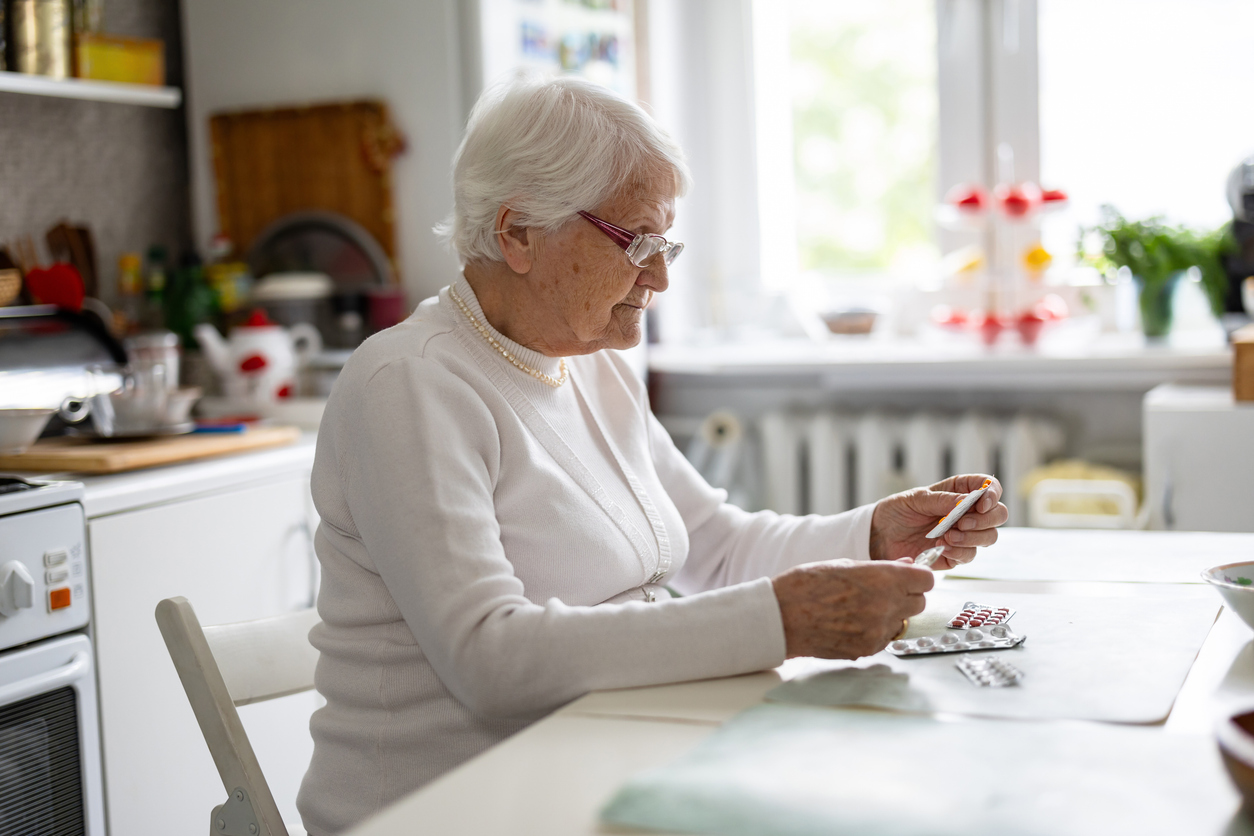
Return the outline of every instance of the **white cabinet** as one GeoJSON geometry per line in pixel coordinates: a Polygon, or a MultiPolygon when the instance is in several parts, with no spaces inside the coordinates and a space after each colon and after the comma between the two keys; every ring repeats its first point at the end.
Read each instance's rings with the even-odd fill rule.
{"type": "MultiPolygon", "coordinates": [[[[309,499],[307,462],[302,470],[250,479],[244,467],[238,480],[218,479],[212,490],[190,495],[186,485],[168,501],[153,501],[152,490],[134,492],[146,501],[134,508],[111,498],[111,512],[91,516],[92,479],[88,483],[89,536],[94,600],[93,625],[98,663],[108,822],[111,836],[159,836],[206,833],[211,807],[225,800],[225,793],[154,620],[154,607],[163,597],[186,596],[204,625],[270,616],[310,604],[316,588],[311,537],[315,519],[309,499]]],[[[312,692],[241,709],[240,713],[290,831],[301,834],[293,800],[312,751],[307,722],[318,698],[312,692]]],[[[101,494],[108,494],[108,484],[95,485],[101,494]]]]}
{"type": "Polygon", "coordinates": [[[1196,387],[1163,385],[1146,394],[1144,402],[1144,451],[1145,501],[1149,504],[1152,527],[1179,530],[1254,531],[1254,404],[1235,403],[1231,387],[1196,387]]]}

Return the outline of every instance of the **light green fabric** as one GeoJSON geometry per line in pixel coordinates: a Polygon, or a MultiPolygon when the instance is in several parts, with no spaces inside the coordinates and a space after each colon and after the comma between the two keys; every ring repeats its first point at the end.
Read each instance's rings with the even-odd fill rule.
{"type": "Polygon", "coordinates": [[[1246,820],[1237,814],[1238,798],[1221,767],[1213,742],[1207,737],[1164,734],[1162,730],[1097,724],[972,721],[952,722],[866,710],[842,710],[764,704],[739,714],[676,763],[643,773],[627,783],[602,811],[605,822],[644,829],[727,836],[969,836],[984,833],[1024,836],[1108,836],[1112,834],[1220,836],[1254,833],[1246,820]]]}

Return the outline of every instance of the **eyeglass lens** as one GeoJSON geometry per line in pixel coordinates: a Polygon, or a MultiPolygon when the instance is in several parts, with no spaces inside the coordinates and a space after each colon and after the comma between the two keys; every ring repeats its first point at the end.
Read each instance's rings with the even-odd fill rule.
{"type": "Polygon", "coordinates": [[[674,261],[683,249],[683,243],[669,243],[663,237],[650,235],[642,238],[631,254],[631,260],[636,266],[641,267],[645,266],[649,260],[660,251],[666,248],[663,255],[664,263],[669,267],[674,261]]]}

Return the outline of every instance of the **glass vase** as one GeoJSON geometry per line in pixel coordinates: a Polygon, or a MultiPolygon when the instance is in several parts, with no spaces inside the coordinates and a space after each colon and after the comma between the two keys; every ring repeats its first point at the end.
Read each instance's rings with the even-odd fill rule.
{"type": "Polygon", "coordinates": [[[1149,282],[1137,276],[1137,281],[1142,328],[1145,337],[1150,340],[1163,340],[1171,330],[1173,316],[1173,300],[1175,289],[1180,277],[1181,273],[1175,273],[1165,278],[1149,282]]]}

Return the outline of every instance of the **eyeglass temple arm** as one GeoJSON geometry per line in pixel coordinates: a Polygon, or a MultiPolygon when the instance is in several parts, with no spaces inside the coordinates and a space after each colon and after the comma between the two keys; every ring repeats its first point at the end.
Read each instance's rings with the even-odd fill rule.
{"type": "Polygon", "coordinates": [[[593,216],[585,211],[579,209],[578,214],[592,223],[625,250],[636,240],[636,235],[593,216]]]}

